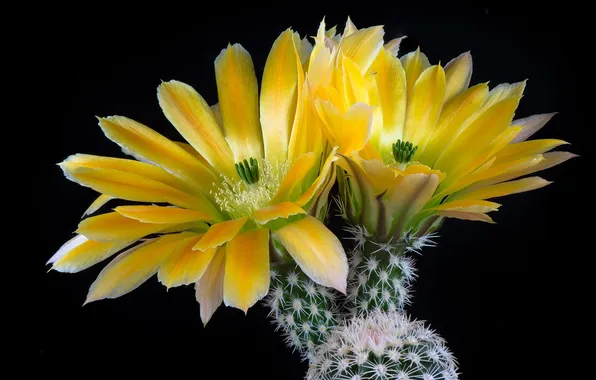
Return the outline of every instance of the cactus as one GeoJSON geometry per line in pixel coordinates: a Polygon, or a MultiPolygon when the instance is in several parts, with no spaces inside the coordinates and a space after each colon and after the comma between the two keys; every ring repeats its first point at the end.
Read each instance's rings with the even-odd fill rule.
{"type": "Polygon", "coordinates": [[[420,321],[411,320],[405,314],[378,310],[365,317],[350,318],[335,328],[325,344],[319,346],[315,359],[310,365],[306,380],[365,380],[369,379],[380,380],[390,379],[405,380],[454,380],[458,378],[457,362],[445,344],[444,340],[420,321]]]}
{"type": "Polygon", "coordinates": [[[435,245],[432,240],[437,234],[429,234],[418,237],[406,235],[404,239],[382,243],[376,242],[374,236],[369,235],[364,227],[358,226],[353,226],[345,229],[350,233],[355,246],[351,254],[348,288],[348,298],[347,307],[353,316],[364,316],[373,311],[380,310],[392,312],[397,311],[403,311],[404,307],[410,303],[411,297],[411,283],[416,278],[415,260],[407,255],[410,253],[419,253],[423,247],[435,245]]]}
{"type": "Polygon", "coordinates": [[[287,345],[300,352],[305,359],[312,360],[314,356],[315,348],[326,341],[332,329],[339,323],[341,316],[336,302],[337,294],[333,289],[316,284],[295,264],[291,265],[281,265],[271,271],[271,289],[266,300],[271,310],[270,314],[278,328],[283,332],[287,345]]]}

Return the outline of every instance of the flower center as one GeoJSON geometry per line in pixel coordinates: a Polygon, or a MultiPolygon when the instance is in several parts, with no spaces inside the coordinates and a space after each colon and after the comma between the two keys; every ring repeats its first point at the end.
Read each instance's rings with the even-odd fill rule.
{"type": "Polygon", "coordinates": [[[239,176],[232,178],[222,175],[222,179],[221,184],[215,186],[215,189],[210,192],[212,196],[221,209],[229,214],[232,219],[249,216],[256,210],[268,206],[271,199],[279,187],[287,171],[289,165],[285,161],[282,165],[275,162],[274,164],[262,159],[259,166],[259,160],[253,158],[234,164],[239,176]]]}
{"type": "Polygon", "coordinates": [[[395,167],[401,170],[405,169],[413,158],[418,149],[418,146],[414,146],[411,142],[403,141],[399,139],[394,143],[390,146],[386,144],[383,150],[382,148],[381,155],[384,163],[389,166],[395,167]]]}

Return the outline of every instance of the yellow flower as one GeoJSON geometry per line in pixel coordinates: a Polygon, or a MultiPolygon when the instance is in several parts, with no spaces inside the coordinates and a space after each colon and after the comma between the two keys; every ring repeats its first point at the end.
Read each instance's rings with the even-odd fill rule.
{"type": "Polygon", "coordinates": [[[139,122],[120,116],[100,118],[99,124],[106,136],[137,160],[75,154],[59,164],[67,178],[101,193],[84,215],[89,215],[113,198],[153,204],[115,207],[114,211],[83,220],[78,227],[76,236],[62,246],[49,261],[57,271],[73,273],[86,269],[143,239],[143,242],[121,253],[106,266],[91,287],[86,302],[117,297],[130,292],[156,273],[160,282],[169,287],[196,283],[196,296],[201,306],[201,318],[205,324],[221,303],[246,311],[268,292],[270,280],[270,256],[279,252],[280,244],[314,282],[345,292],[347,271],[346,256],[339,241],[318,219],[326,209],[327,195],[335,180],[332,162],[337,158],[324,144],[309,91],[304,91],[304,67],[313,46],[288,29],[274,42],[265,66],[260,95],[251,57],[242,46],[235,44],[224,49],[214,62],[219,102],[210,108],[203,98],[189,85],[176,81],[162,83],[157,90],[159,104],[167,118],[187,142],[173,142],[139,122]]]}
{"type": "Polygon", "coordinates": [[[548,152],[566,142],[557,139],[525,140],[548,122],[554,114],[543,114],[514,120],[514,114],[527,83],[501,84],[490,90],[486,82],[469,87],[472,71],[472,59],[470,53],[463,53],[445,66],[433,65],[419,49],[398,59],[399,38],[384,44],[384,30],[379,26],[358,30],[349,20],[342,36],[325,36],[325,24],[321,24],[312,53],[309,70],[310,89],[315,99],[315,106],[323,122],[326,137],[339,148],[341,170],[337,174],[345,214],[353,223],[363,226],[381,240],[414,232],[427,232],[434,222],[433,229],[445,217],[493,222],[487,213],[498,209],[500,205],[488,199],[539,188],[551,183],[537,176],[516,179],[561,163],[576,155],[566,152],[548,152]]]}

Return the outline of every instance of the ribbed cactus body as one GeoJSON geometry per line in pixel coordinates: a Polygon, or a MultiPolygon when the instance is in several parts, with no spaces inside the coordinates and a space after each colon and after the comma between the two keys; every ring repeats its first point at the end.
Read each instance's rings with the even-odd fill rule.
{"type": "Polygon", "coordinates": [[[409,301],[410,297],[410,287],[415,275],[414,260],[404,255],[404,247],[388,245],[384,247],[367,240],[363,245],[355,250],[352,254],[348,289],[350,309],[353,315],[366,315],[374,310],[392,311],[402,311],[409,301]]]}
{"type": "Polygon", "coordinates": [[[294,349],[299,351],[304,357],[310,359],[314,357],[315,348],[326,341],[331,331],[339,322],[340,316],[336,301],[336,293],[331,289],[314,283],[307,275],[302,272],[297,265],[279,267],[272,271],[271,286],[267,301],[271,309],[271,314],[278,328],[283,331],[287,344],[294,349]]]}
{"type": "Polygon", "coordinates": [[[379,311],[371,312],[368,316],[348,319],[336,328],[326,342],[318,348],[316,357],[311,363],[307,376],[307,380],[386,380],[390,379],[405,380],[453,380],[458,378],[456,362],[446,345],[443,339],[419,321],[413,321],[401,313],[379,311]]]}
{"type": "Polygon", "coordinates": [[[379,310],[391,312],[403,310],[405,306],[409,304],[411,297],[411,285],[416,276],[415,263],[412,254],[420,251],[423,247],[435,245],[431,240],[437,235],[431,234],[419,236],[407,235],[400,239],[392,239],[382,242],[377,241],[374,235],[368,234],[365,228],[360,226],[347,228],[348,232],[352,234],[351,239],[355,242],[355,246],[350,256],[350,268],[348,286],[348,300],[347,307],[354,316],[365,316],[371,312],[379,310]]]}

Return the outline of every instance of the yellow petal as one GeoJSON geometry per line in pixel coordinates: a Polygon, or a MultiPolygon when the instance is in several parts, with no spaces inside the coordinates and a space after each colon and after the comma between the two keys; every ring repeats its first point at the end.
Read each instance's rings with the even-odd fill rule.
{"type": "Polygon", "coordinates": [[[551,150],[561,145],[568,144],[568,143],[562,140],[554,139],[543,139],[541,140],[533,140],[510,144],[499,151],[497,155],[497,162],[510,161],[516,160],[526,156],[529,156],[546,152],[551,150]]]}
{"type": "Polygon", "coordinates": [[[210,108],[203,98],[191,86],[177,81],[163,82],[158,89],[158,97],[159,103],[165,115],[183,137],[213,166],[215,170],[231,178],[236,175],[234,167],[234,158],[231,150],[210,108]]]}
{"type": "Polygon", "coordinates": [[[103,242],[90,240],[83,235],[77,235],[61,246],[59,250],[49,259],[48,264],[53,264],[51,269],[61,272],[70,273],[76,273],[88,268],[106,259],[122,249],[133,243],[133,241],[125,241],[103,242]]]}
{"type": "Polygon", "coordinates": [[[303,271],[315,282],[321,285],[332,287],[345,294],[348,269],[346,255],[338,238],[318,220],[310,215],[300,220],[289,224],[275,231],[281,242],[303,271]]]}
{"type": "Polygon", "coordinates": [[[111,200],[115,198],[113,197],[108,195],[102,194],[92,202],[90,206],[86,209],[83,215],[83,217],[92,214],[98,210],[104,205],[111,200]]]}
{"type": "Polygon", "coordinates": [[[374,73],[374,77],[376,81],[382,111],[383,127],[383,141],[385,145],[390,147],[398,139],[403,139],[403,128],[405,120],[406,110],[406,75],[400,60],[396,58],[386,49],[382,49],[379,53],[371,68],[374,73]]]}
{"type": "Polygon", "coordinates": [[[269,252],[269,230],[264,228],[238,234],[226,244],[226,255],[224,285],[224,303],[228,306],[235,307],[245,312],[259,300],[263,298],[268,292],[270,283],[269,252]]]}
{"type": "Polygon", "coordinates": [[[543,127],[557,113],[548,113],[546,114],[538,114],[534,115],[524,118],[512,121],[512,125],[520,126],[523,128],[519,135],[511,142],[514,143],[521,142],[526,140],[543,127]]]}
{"type": "Polygon", "coordinates": [[[430,174],[424,173],[414,173],[399,177],[395,184],[388,192],[385,198],[387,214],[392,216],[391,221],[391,226],[386,226],[388,232],[394,233],[400,235],[404,232],[413,216],[417,214],[426,204],[430,200],[438,186],[439,182],[439,175],[434,173],[430,174]]]}
{"type": "Polygon", "coordinates": [[[500,84],[491,90],[484,105],[483,106],[481,112],[488,109],[497,103],[507,98],[512,97],[520,99],[524,91],[526,84],[526,80],[521,82],[510,84],[506,83],[500,84]]]}
{"type": "Polygon", "coordinates": [[[476,112],[485,101],[488,94],[488,85],[484,83],[472,87],[455,97],[445,104],[441,111],[437,124],[426,146],[424,147],[419,147],[418,158],[421,162],[426,162],[432,165],[454,139],[464,129],[466,120],[476,112]]]}
{"type": "Polygon", "coordinates": [[[168,235],[155,239],[149,241],[134,247],[120,254],[114,259],[102,270],[97,278],[90,288],[85,304],[102,299],[106,299],[117,298],[135,289],[156,273],[161,265],[167,260],[171,252],[181,240],[188,237],[188,232],[174,235],[168,235]]]}
{"type": "Polygon", "coordinates": [[[316,101],[316,105],[318,113],[322,120],[326,128],[325,129],[331,138],[335,145],[339,146],[339,152],[345,154],[350,154],[355,151],[360,151],[365,145],[371,133],[372,109],[369,105],[359,103],[352,106],[345,114],[342,114],[329,102],[316,101]]]}
{"type": "Polygon", "coordinates": [[[235,163],[250,158],[263,158],[263,140],[259,120],[258,89],[257,81],[251,57],[249,53],[239,44],[230,45],[222,51],[215,61],[215,70],[220,108],[222,116],[224,133],[234,155],[235,163]]]}
{"type": "Polygon", "coordinates": [[[303,70],[297,66],[295,48],[292,30],[288,29],[279,36],[274,43],[267,59],[263,75],[260,99],[260,118],[263,134],[263,139],[266,158],[271,161],[283,162],[286,157],[291,128],[293,124],[296,107],[296,96],[298,81],[298,70],[303,70]]]}
{"type": "Polygon", "coordinates": [[[383,46],[384,29],[380,26],[374,26],[356,31],[347,37],[342,39],[338,56],[351,58],[355,62],[362,74],[365,74],[383,46]]]}
{"type": "Polygon", "coordinates": [[[135,174],[114,169],[92,168],[81,167],[70,170],[68,166],[62,166],[65,176],[72,181],[107,195],[126,200],[142,202],[166,202],[180,207],[204,210],[208,210],[213,207],[210,202],[206,202],[196,197],[158,181],[135,174]]]}
{"type": "Polygon", "coordinates": [[[296,112],[296,117],[293,124],[290,137],[290,144],[288,150],[288,160],[292,162],[305,153],[312,152],[319,154],[323,148],[323,125],[315,109],[312,96],[308,90],[308,83],[304,81],[302,90],[298,91],[298,102],[296,112]]]}
{"type": "Polygon", "coordinates": [[[359,102],[368,104],[369,102],[368,92],[364,80],[363,75],[355,62],[351,59],[347,57],[343,57],[342,62],[343,74],[344,96],[346,104],[349,106],[359,102]]]}
{"type": "MultiPolygon", "coordinates": [[[[484,170],[478,170],[466,176],[462,177],[446,188],[434,196],[439,197],[456,192],[473,184],[479,182],[508,173],[514,172],[532,167],[538,164],[545,159],[542,155],[538,154],[502,163],[495,163],[496,160],[492,161],[490,168],[481,168],[484,170]]],[[[458,197],[457,193],[454,198],[458,197]]]]}
{"type": "Polygon", "coordinates": [[[395,184],[396,178],[396,172],[392,170],[379,160],[360,160],[360,163],[374,187],[376,192],[380,193],[391,187],[395,184]]]}
{"type": "Polygon", "coordinates": [[[78,168],[113,169],[134,174],[162,183],[179,190],[192,194],[194,190],[189,185],[178,179],[159,167],[148,163],[134,160],[100,156],[83,154],[75,154],[70,156],[58,165],[67,172],[71,172],[78,168]]]}
{"type": "Polygon", "coordinates": [[[212,316],[223,301],[223,294],[225,269],[226,246],[218,247],[210,263],[201,277],[195,284],[195,296],[197,301],[200,305],[200,317],[204,326],[208,323],[212,316]]]}
{"type": "Polygon", "coordinates": [[[311,54],[308,67],[308,74],[309,80],[314,87],[320,86],[324,87],[328,87],[331,77],[331,65],[332,59],[331,52],[325,45],[325,24],[323,20],[320,24],[315,41],[315,45],[311,54]]]}
{"type": "Polygon", "coordinates": [[[344,38],[358,31],[358,29],[353,23],[349,16],[348,16],[344,30],[343,34],[342,34],[344,38]]]}
{"type": "Polygon", "coordinates": [[[213,217],[205,213],[196,210],[184,209],[173,207],[154,206],[121,206],[114,208],[115,211],[125,217],[137,220],[144,223],[163,224],[170,224],[187,223],[197,221],[209,221],[214,219],[213,217]]]}
{"type": "Polygon", "coordinates": [[[425,146],[427,141],[436,125],[443,103],[445,95],[445,73],[442,67],[436,65],[427,69],[420,75],[413,88],[408,102],[404,132],[404,140],[412,142],[415,146],[419,144],[421,148],[425,146]]]}
{"type": "Polygon", "coordinates": [[[172,227],[177,223],[159,224],[144,223],[137,220],[128,218],[116,212],[112,212],[85,219],[79,223],[77,233],[84,235],[90,239],[98,241],[134,241],[150,234],[158,232],[166,228],[172,227]]]}
{"type": "Polygon", "coordinates": [[[468,88],[471,79],[473,68],[471,52],[466,52],[451,60],[445,67],[446,84],[445,97],[445,102],[456,96],[468,88]]]}
{"type": "Polygon", "coordinates": [[[391,40],[384,44],[384,49],[388,52],[394,57],[398,57],[397,56],[399,52],[399,48],[402,41],[407,36],[403,36],[403,37],[396,38],[391,40]]]}
{"type": "Polygon", "coordinates": [[[412,90],[416,81],[423,71],[427,69],[430,65],[429,61],[425,54],[421,52],[418,47],[417,50],[409,53],[405,55],[400,59],[406,75],[407,90],[408,104],[411,97],[412,90]]]}
{"type": "Polygon", "coordinates": [[[252,214],[252,218],[256,221],[261,224],[265,224],[269,222],[278,218],[282,218],[286,219],[293,215],[302,214],[306,213],[302,208],[291,202],[283,202],[278,204],[257,210],[252,214]]]}
{"type": "Polygon", "coordinates": [[[219,103],[217,103],[209,107],[219,127],[223,129],[223,120],[219,103]]]}
{"type": "Polygon", "coordinates": [[[540,177],[530,177],[522,179],[489,186],[472,191],[466,193],[459,198],[460,200],[467,199],[487,199],[534,190],[546,186],[552,182],[547,181],[540,177]]]}
{"type": "Polygon", "coordinates": [[[524,167],[515,168],[515,170],[509,171],[478,183],[470,187],[469,190],[474,190],[494,184],[503,182],[547,169],[560,164],[572,158],[577,157],[577,155],[567,152],[561,152],[558,151],[554,152],[549,152],[542,155],[544,159],[537,164],[524,167]]]}
{"type": "Polygon", "coordinates": [[[336,146],[330,153],[322,167],[321,171],[319,175],[308,189],[297,199],[295,203],[299,206],[304,207],[314,198],[316,198],[318,193],[327,180],[332,169],[333,163],[339,158],[336,156],[337,148],[336,146]]]}
{"type": "Polygon", "coordinates": [[[209,166],[205,165],[175,143],[146,126],[131,119],[118,116],[114,116],[106,118],[99,118],[99,124],[107,137],[122,147],[124,151],[141,160],[153,163],[167,171],[174,176],[208,194],[212,187],[212,183],[219,181],[209,166]]]}
{"type": "Polygon", "coordinates": [[[203,251],[210,248],[214,248],[222,245],[234,238],[240,231],[249,218],[246,217],[230,220],[212,225],[205,234],[200,241],[199,241],[194,245],[193,249],[203,251]]]}
{"type": "Polygon", "coordinates": [[[305,178],[315,166],[317,160],[315,154],[311,152],[312,153],[305,153],[292,163],[275,194],[269,202],[273,204],[288,200],[294,200],[299,194],[295,193],[302,191],[302,184],[305,178]]]}
{"type": "Polygon", "coordinates": [[[478,154],[485,152],[489,144],[509,127],[515,110],[519,102],[519,98],[513,97],[509,97],[495,104],[480,115],[462,132],[458,135],[437,160],[435,167],[439,168],[444,171],[449,172],[453,180],[454,172],[459,168],[466,167],[469,162],[477,158],[478,154]]]}
{"type": "Polygon", "coordinates": [[[184,240],[175,247],[167,260],[158,270],[158,280],[168,288],[191,284],[197,282],[205,272],[218,248],[213,248],[203,251],[193,250],[192,248],[201,237],[200,235],[195,235],[184,240]]]}
{"type": "Polygon", "coordinates": [[[448,201],[448,202],[432,208],[430,210],[460,211],[464,212],[479,213],[485,213],[498,210],[500,204],[483,200],[471,199],[464,200],[448,201]]]}
{"type": "Polygon", "coordinates": [[[491,217],[483,213],[478,213],[462,211],[438,211],[437,215],[445,217],[455,218],[464,220],[473,221],[482,221],[490,223],[494,223],[491,217]]]}

